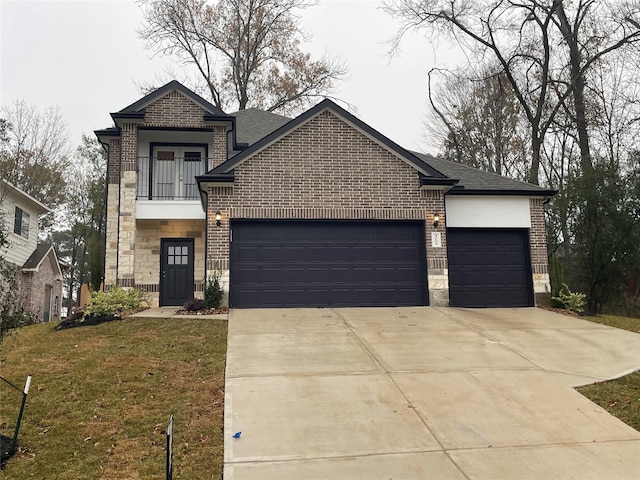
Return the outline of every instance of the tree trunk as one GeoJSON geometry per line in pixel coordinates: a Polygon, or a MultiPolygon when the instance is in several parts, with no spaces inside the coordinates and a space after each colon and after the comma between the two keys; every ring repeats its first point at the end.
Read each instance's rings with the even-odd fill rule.
{"type": "Polygon", "coordinates": [[[528,182],[539,186],[539,178],[538,180],[539,172],[540,158],[543,139],[539,137],[537,133],[537,129],[532,128],[532,133],[531,138],[532,146],[531,169],[530,167],[528,182]]]}

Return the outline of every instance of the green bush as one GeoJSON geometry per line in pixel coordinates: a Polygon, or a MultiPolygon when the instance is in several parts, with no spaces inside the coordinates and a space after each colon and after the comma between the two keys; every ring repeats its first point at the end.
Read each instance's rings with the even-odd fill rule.
{"type": "Polygon", "coordinates": [[[126,290],[120,287],[112,287],[109,291],[103,292],[99,291],[94,293],[90,304],[84,311],[83,317],[91,315],[95,316],[106,315],[115,315],[133,310],[141,306],[142,302],[146,300],[146,295],[144,291],[139,289],[132,289],[126,290]]]}
{"type": "Polygon", "coordinates": [[[216,272],[207,279],[205,280],[204,297],[204,309],[215,309],[219,308],[222,302],[223,295],[223,291],[220,282],[220,275],[216,272]]]}
{"type": "Polygon", "coordinates": [[[563,284],[563,287],[560,291],[558,297],[552,297],[552,299],[557,301],[561,303],[563,307],[577,313],[582,313],[584,311],[586,296],[584,293],[571,292],[568,287],[567,284],[563,284]]]}

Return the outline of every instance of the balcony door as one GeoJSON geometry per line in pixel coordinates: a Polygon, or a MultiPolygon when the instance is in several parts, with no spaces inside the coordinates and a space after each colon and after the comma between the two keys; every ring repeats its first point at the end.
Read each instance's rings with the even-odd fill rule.
{"type": "Polygon", "coordinates": [[[152,198],[157,199],[194,199],[199,198],[195,176],[205,173],[205,148],[198,146],[154,146],[153,151],[152,198]]]}

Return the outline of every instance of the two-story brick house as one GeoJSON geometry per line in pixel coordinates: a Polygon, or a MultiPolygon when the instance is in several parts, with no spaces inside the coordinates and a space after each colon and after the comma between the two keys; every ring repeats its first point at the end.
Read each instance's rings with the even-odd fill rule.
{"type": "Polygon", "coordinates": [[[154,305],[180,305],[193,296],[201,296],[204,277],[215,272],[222,277],[232,307],[385,305],[523,306],[535,304],[535,295],[548,290],[548,280],[543,201],[555,192],[406,150],[328,99],[293,119],[254,109],[226,114],[175,80],[112,115],[115,126],[95,133],[108,151],[108,216],[105,284],[146,289],[154,305]]]}
{"type": "Polygon", "coordinates": [[[39,216],[51,211],[48,207],[7,181],[0,178],[0,206],[2,218],[8,231],[8,245],[0,251],[0,260],[14,266],[19,284],[19,302],[22,309],[32,315],[38,321],[60,320],[62,293],[62,273],[59,261],[52,244],[38,244],[38,228],[39,216]]]}

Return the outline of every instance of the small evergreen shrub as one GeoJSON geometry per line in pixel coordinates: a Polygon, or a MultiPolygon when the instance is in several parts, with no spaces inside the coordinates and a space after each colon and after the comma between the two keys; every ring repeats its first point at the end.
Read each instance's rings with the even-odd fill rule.
{"type": "Polygon", "coordinates": [[[204,309],[205,307],[205,301],[202,299],[196,298],[195,298],[188,300],[183,306],[183,310],[188,311],[199,311],[204,309]]]}
{"type": "Polygon", "coordinates": [[[120,287],[112,287],[109,291],[103,292],[99,291],[94,293],[91,300],[91,304],[85,309],[83,316],[85,318],[88,316],[103,316],[120,314],[131,311],[140,307],[142,302],[146,300],[146,295],[144,291],[139,289],[132,289],[126,290],[120,287]]]}
{"type": "Polygon", "coordinates": [[[204,309],[215,309],[219,308],[222,302],[223,295],[223,291],[220,282],[220,275],[216,272],[207,279],[205,280],[204,295],[204,309]]]}
{"type": "Polygon", "coordinates": [[[552,297],[553,300],[560,302],[563,307],[577,313],[583,313],[586,301],[586,295],[582,293],[571,292],[566,284],[563,284],[563,287],[560,291],[557,297],[552,297]]]}

